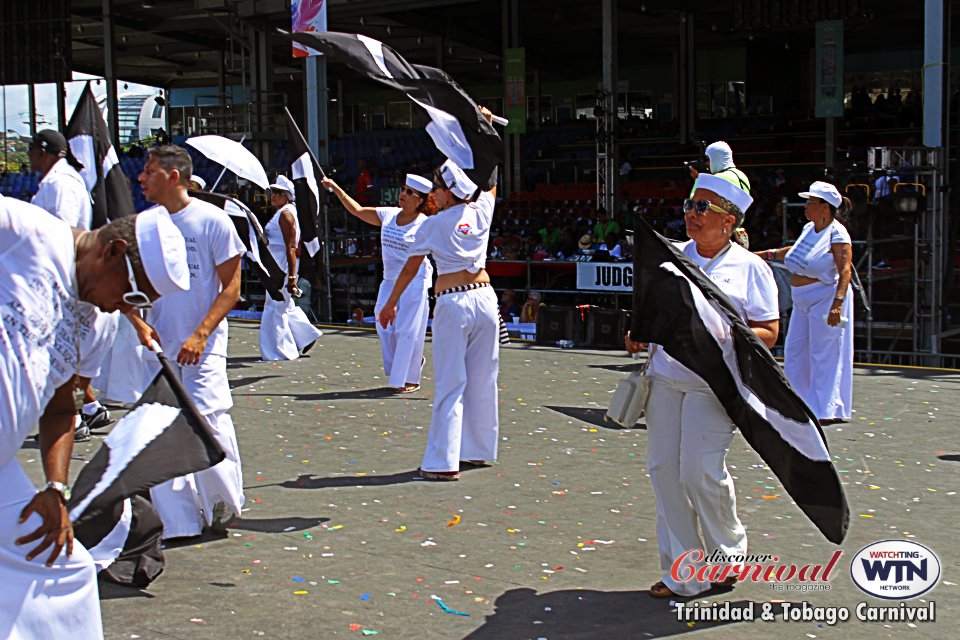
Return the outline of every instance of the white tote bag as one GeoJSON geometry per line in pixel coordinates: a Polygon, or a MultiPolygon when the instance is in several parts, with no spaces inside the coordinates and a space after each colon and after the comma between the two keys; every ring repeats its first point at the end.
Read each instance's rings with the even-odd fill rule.
{"type": "Polygon", "coordinates": [[[632,372],[618,383],[605,416],[606,421],[613,422],[625,428],[632,428],[643,415],[647,404],[650,388],[650,379],[646,374],[650,363],[657,349],[657,345],[653,345],[650,351],[648,359],[640,369],[632,372]]]}

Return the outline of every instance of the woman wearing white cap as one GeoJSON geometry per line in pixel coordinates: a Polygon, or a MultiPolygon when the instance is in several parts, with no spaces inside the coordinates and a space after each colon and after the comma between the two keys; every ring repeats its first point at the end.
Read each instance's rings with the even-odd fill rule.
{"type": "Polygon", "coordinates": [[[852,241],[849,233],[839,220],[852,209],[849,199],[841,195],[834,185],[819,180],[799,196],[807,198],[804,210],[808,222],[794,245],[760,252],[767,260],[782,259],[792,273],[791,288],[793,307],[785,342],[785,374],[793,387],[824,424],[850,420],[852,404],[853,326],[853,305],[848,294],[852,273],[852,241]]]}
{"type": "MultiPolygon", "coordinates": [[[[399,273],[409,257],[409,251],[421,226],[437,210],[431,195],[432,181],[415,174],[406,174],[405,186],[401,188],[397,207],[363,207],[347,194],[332,179],[326,178],[321,181],[325,188],[332,189],[349,213],[367,223],[381,228],[381,249],[384,271],[384,279],[380,286],[374,313],[379,313],[394,287],[399,273]]],[[[384,370],[389,379],[387,384],[400,394],[419,391],[423,362],[423,350],[429,310],[427,294],[432,282],[432,267],[429,262],[423,260],[411,282],[397,303],[398,309],[396,323],[385,327],[377,326],[381,344],[384,370]]]]}
{"type": "MultiPolygon", "coordinates": [[[[476,196],[479,187],[452,161],[447,160],[434,175],[433,194],[440,212],[426,221],[419,231],[394,288],[378,316],[379,325],[386,327],[394,321],[401,295],[420,267],[426,254],[431,254],[437,266],[437,299],[432,330],[435,389],[434,405],[426,449],[421,463],[420,474],[424,479],[441,481],[458,480],[461,461],[475,466],[496,458],[498,434],[498,390],[500,319],[497,298],[485,268],[490,229],[495,203],[495,187],[476,196]]],[[[488,109],[480,108],[488,123],[493,118],[488,109]]]]}
{"type": "Polygon", "coordinates": [[[292,296],[299,291],[297,286],[298,278],[297,259],[300,234],[297,213],[294,203],[294,185],[287,177],[280,175],[270,187],[271,205],[277,208],[276,213],[264,227],[264,233],[270,253],[287,275],[282,301],[273,300],[268,294],[265,299],[259,334],[261,352],[263,360],[293,360],[298,358],[302,350],[305,355],[323,333],[311,324],[302,309],[295,304],[292,296]]]}
{"type": "MultiPolygon", "coordinates": [[[[657,502],[657,534],[663,578],[649,588],[652,597],[694,596],[712,588],[711,582],[694,578],[681,583],[673,578],[670,569],[676,559],[689,550],[700,549],[707,555],[717,550],[727,556],[747,554],[746,532],[736,513],[735,487],[724,462],[736,427],[705,381],[654,344],[648,374],[652,381],[647,408],[648,466],[657,502]]],[[[735,229],[739,227],[752,199],[742,188],[719,176],[699,174],[691,199],[683,202],[687,233],[691,240],[677,247],[700,268],[739,310],[743,318],[768,348],[775,343],[780,325],[776,283],[768,264],[730,239],[735,229]]],[[[636,353],[644,346],[631,340],[628,332],[625,342],[628,351],[636,353]]]]}

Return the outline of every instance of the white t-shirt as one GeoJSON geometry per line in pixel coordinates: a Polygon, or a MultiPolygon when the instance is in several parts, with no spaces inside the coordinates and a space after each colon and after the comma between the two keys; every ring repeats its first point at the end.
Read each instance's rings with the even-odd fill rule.
{"type": "Polygon", "coordinates": [[[429,217],[421,226],[409,251],[410,255],[421,255],[432,254],[437,266],[438,276],[463,270],[476,273],[485,267],[490,227],[495,204],[494,196],[489,191],[481,194],[475,202],[457,205],[429,217]]]}
{"type": "Polygon", "coordinates": [[[79,363],[82,304],[77,298],[73,233],[68,225],[28,203],[0,196],[0,337],[0,467],[13,458],[31,429],[35,427],[55,391],[77,373],[79,363]]]}
{"type": "Polygon", "coordinates": [[[61,158],[40,181],[38,189],[31,202],[74,227],[90,229],[92,221],[92,205],[91,196],[82,177],[65,159],[61,158]]]}
{"type": "MultiPolygon", "coordinates": [[[[159,334],[164,351],[175,356],[183,344],[199,327],[221,290],[217,267],[246,250],[225,210],[198,199],[192,199],[188,205],[170,217],[184,237],[190,278],[190,290],[166,295],[159,299],[147,313],[147,321],[159,334]]],[[[204,354],[227,356],[227,322],[225,317],[208,338],[204,354]]]]}
{"type": "MultiPolygon", "coordinates": [[[[384,280],[395,280],[406,262],[411,255],[410,248],[414,243],[417,233],[429,216],[421,214],[409,223],[402,226],[397,224],[397,219],[401,211],[400,207],[377,207],[376,212],[381,221],[381,249],[384,268],[384,280]]],[[[420,279],[432,277],[432,267],[428,260],[424,260],[415,278],[420,279]]]]}
{"type": "Polygon", "coordinates": [[[81,302],[82,310],[82,319],[80,333],[80,363],[78,374],[83,377],[94,378],[100,375],[102,364],[114,343],[121,315],[119,311],[104,313],[93,305],[81,302]]]}
{"type": "MultiPolygon", "coordinates": [[[[732,243],[730,248],[705,271],[711,281],[729,298],[745,321],[767,321],[779,319],[778,290],[772,271],[764,260],[737,244],[732,243]]],[[[700,377],[665,352],[662,348],[658,348],[650,364],[649,373],[680,381],[704,381],[700,377]]],[[[700,255],[693,240],[677,245],[681,251],[703,269],[711,260],[700,255]]]]}
{"type": "Polygon", "coordinates": [[[835,285],[839,279],[839,275],[834,256],[831,250],[833,244],[852,244],[851,238],[845,227],[835,219],[832,223],[819,232],[815,231],[814,222],[808,222],[804,227],[800,236],[794,245],[785,255],[784,262],[787,267],[792,273],[808,277],[815,278],[828,285],[835,285]]]}
{"type": "Polygon", "coordinates": [[[288,274],[287,267],[288,267],[286,246],[280,224],[281,213],[286,210],[292,214],[294,222],[295,238],[294,245],[299,246],[300,232],[299,223],[296,208],[292,203],[289,203],[275,213],[273,217],[263,228],[269,251],[285,274],[288,274]]]}

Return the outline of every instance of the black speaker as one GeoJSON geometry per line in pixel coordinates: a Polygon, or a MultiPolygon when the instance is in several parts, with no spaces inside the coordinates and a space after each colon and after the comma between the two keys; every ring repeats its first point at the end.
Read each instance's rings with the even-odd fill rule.
{"type": "Polygon", "coordinates": [[[0,4],[0,32],[3,36],[0,40],[0,85],[20,84],[64,82],[71,80],[72,53],[70,0],[3,0],[0,4]]]}
{"type": "Polygon", "coordinates": [[[593,348],[624,349],[624,336],[629,328],[631,316],[630,312],[618,309],[606,309],[592,308],[587,323],[586,344],[593,348]]]}
{"type": "Polygon", "coordinates": [[[569,340],[578,345],[582,344],[585,334],[585,324],[581,319],[579,308],[568,306],[545,306],[540,309],[537,318],[536,344],[543,345],[554,345],[561,340],[569,340]]]}

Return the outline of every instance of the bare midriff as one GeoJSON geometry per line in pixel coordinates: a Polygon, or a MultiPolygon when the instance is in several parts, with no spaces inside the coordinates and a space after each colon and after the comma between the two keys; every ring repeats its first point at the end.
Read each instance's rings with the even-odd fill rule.
{"type": "Polygon", "coordinates": [[[820,282],[819,279],[797,274],[792,274],[790,285],[796,287],[801,287],[813,284],[820,282]]]}
{"type": "Polygon", "coordinates": [[[463,270],[438,276],[435,286],[435,292],[443,291],[454,287],[478,283],[487,283],[491,281],[485,269],[480,269],[478,272],[474,273],[467,270],[463,270]]]}

